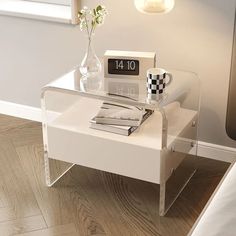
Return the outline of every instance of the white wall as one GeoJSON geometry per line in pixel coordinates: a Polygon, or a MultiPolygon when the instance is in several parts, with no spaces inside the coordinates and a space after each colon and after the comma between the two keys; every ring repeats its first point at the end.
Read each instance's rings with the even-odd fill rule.
{"type": "MultiPolygon", "coordinates": [[[[105,25],[98,29],[96,35],[96,49],[98,54],[102,56],[106,49],[114,49],[148,51],[157,51],[159,66],[183,69],[197,72],[202,82],[202,95],[200,127],[200,140],[207,142],[234,147],[236,144],[227,137],[225,130],[225,118],[230,69],[230,65],[233,35],[233,29],[236,0],[176,0],[176,5],[173,11],[168,14],[156,16],[144,15],[136,11],[132,0],[106,0],[102,1],[92,0],[83,0],[82,5],[94,6],[101,2],[108,8],[109,12],[105,25]]],[[[80,62],[84,52],[85,44],[85,38],[78,28],[73,26],[7,17],[1,16],[0,21],[0,100],[2,100],[39,107],[40,103],[40,89],[43,85],[56,78],[80,62]]]]}

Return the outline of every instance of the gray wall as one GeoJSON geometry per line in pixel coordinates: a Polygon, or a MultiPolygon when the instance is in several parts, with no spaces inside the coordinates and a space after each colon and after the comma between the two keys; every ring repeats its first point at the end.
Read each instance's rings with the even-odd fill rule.
{"type": "MultiPolygon", "coordinates": [[[[102,56],[106,49],[113,49],[147,51],[156,51],[158,56],[158,65],[162,67],[178,68],[197,72],[202,82],[202,95],[200,125],[200,140],[212,143],[229,146],[236,146],[227,136],[225,130],[225,125],[227,98],[228,91],[233,32],[235,5],[236,0],[176,0],[176,5],[173,11],[168,14],[156,16],[144,15],[136,11],[132,0],[106,0],[102,1],[92,0],[83,0],[82,5],[94,6],[97,2],[102,2],[109,9],[109,15],[104,26],[98,29],[96,35],[96,48],[98,55],[102,56]]],[[[0,100],[8,101],[38,107],[40,106],[40,87],[69,70],[81,61],[85,46],[85,38],[78,28],[73,26],[0,16],[0,100]]]]}

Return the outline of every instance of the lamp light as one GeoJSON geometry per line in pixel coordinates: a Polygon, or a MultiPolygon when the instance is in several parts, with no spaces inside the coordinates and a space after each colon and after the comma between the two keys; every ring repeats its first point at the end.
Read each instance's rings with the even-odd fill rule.
{"type": "Polygon", "coordinates": [[[174,6],[174,0],[135,0],[135,5],[138,11],[139,11],[143,13],[153,14],[158,13],[166,13],[172,10],[174,6]]]}

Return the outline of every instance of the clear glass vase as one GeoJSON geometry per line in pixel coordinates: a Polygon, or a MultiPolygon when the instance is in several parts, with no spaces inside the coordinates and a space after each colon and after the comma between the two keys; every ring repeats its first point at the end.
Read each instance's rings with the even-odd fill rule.
{"type": "Polygon", "coordinates": [[[94,77],[98,75],[101,71],[102,68],[101,63],[96,54],[93,45],[93,37],[92,35],[88,37],[88,43],[87,50],[83,59],[80,66],[80,72],[83,76],[88,77],[94,77]]]}

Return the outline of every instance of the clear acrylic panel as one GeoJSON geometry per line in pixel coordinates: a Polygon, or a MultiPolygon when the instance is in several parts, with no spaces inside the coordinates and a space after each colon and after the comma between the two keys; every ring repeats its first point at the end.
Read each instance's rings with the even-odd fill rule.
{"type": "Polygon", "coordinates": [[[42,106],[43,120],[43,131],[44,149],[45,171],[46,185],[51,186],[71,168],[72,168],[74,164],[63,161],[57,160],[56,157],[50,156],[47,131],[48,130],[48,126],[64,113],[65,113],[69,106],[73,106],[73,102],[74,102],[77,96],[65,96],[64,94],[49,90],[48,92],[44,93],[41,102],[42,106]]]}
{"type": "Polygon", "coordinates": [[[172,87],[168,92],[170,93],[169,97],[175,101],[170,104],[168,98],[163,102],[167,104],[163,106],[167,114],[168,106],[172,105],[178,107],[175,111],[170,113],[172,115],[167,115],[167,146],[162,151],[161,165],[162,181],[160,184],[160,206],[159,211],[160,215],[164,216],[174,202],[195,173],[197,169],[196,163],[197,155],[198,125],[198,119],[200,104],[200,85],[199,80],[196,74],[187,72],[181,72],[177,72],[181,81],[186,81],[184,84],[182,83],[177,92],[174,82],[172,87]]]}

